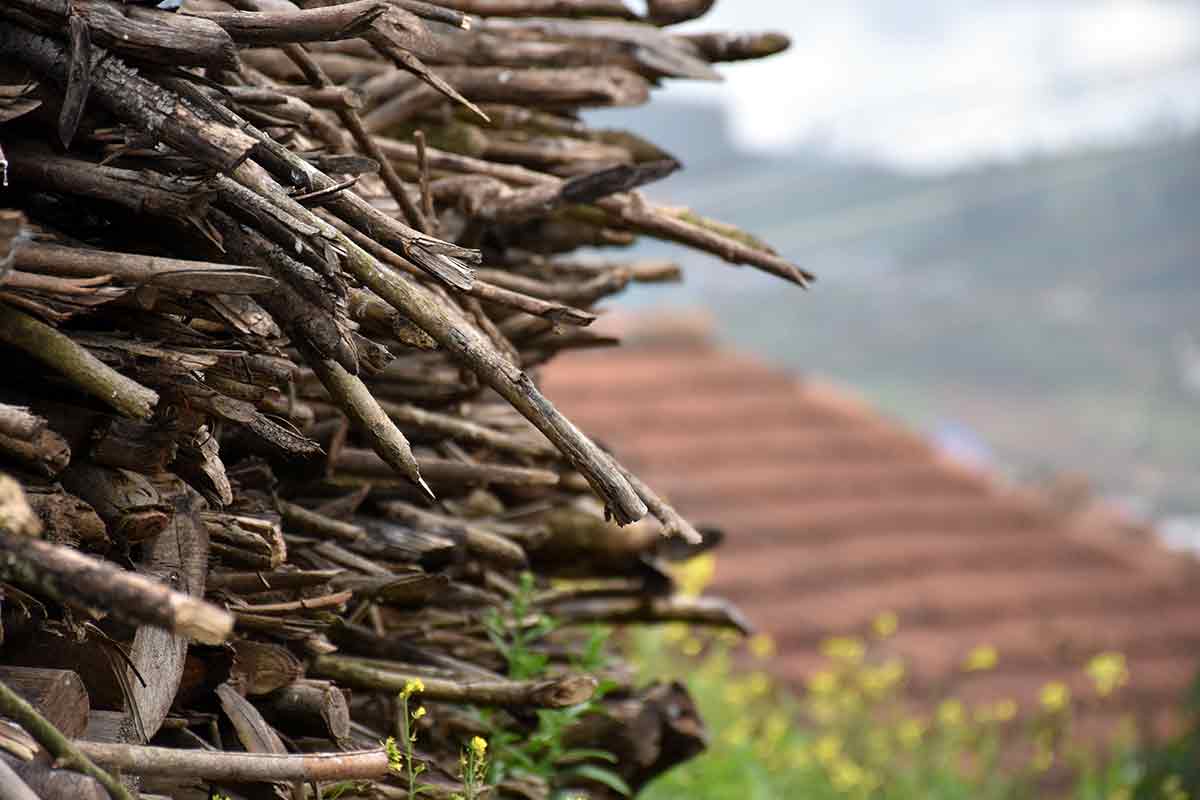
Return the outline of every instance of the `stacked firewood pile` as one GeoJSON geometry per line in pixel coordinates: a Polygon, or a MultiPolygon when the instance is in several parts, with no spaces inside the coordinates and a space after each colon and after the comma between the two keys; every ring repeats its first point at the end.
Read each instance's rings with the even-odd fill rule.
{"type": "MultiPolygon", "coordinates": [[[[425,714],[413,721],[426,796],[461,794],[460,748],[473,737],[534,730],[537,710],[576,706],[592,697],[597,678],[571,665],[583,624],[680,621],[744,628],[736,611],[717,599],[679,597],[661,564],[714,544],[556,410],[526,372],[563,351],[615,343],[589,331],[596,303],[635,282],[677,280],[676,266],[569,258],[578,247],[627,245],[644,233],[805,284],[809,276],[748,234],[681,209],[653,204],[636,190],[680,166],[669,154],[630,132],[589,128],[579,109],[642,103],[662,78],[714,79],[713,62],[763,57],[787,46],[779,34],[674,33],[666,26],[702,15],[712,0],[651,0],[643,17],[616,0],[310,0],[163,0],[10,0],[0,6],[0,455],[0,794],[5,797],[286,796],[409,797],[381,742],[399,730],[397,693],[419,677],[425,714]],[[513,632],[555,618],[562,630],[531,645],[547,667],[533,678],[513,678],[491,613],[513,632]],[[529,573],[535,574],[534,612],[504,615],[529,573]]],[[[566,734],[574,746],[616,754],[613,770],[634,789],[702,748],[703,729],[680,686],[636,687],[626,668],[609,664],[602,677],[616,687],[566,734]]],[[[612,796],[606,781],[549,779],[514,771],[485,792],[497,797],[612,796]]]]}

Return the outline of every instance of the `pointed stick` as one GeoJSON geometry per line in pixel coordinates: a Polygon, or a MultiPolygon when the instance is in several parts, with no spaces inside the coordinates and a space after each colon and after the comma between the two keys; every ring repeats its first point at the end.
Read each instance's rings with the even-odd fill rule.
{"type": "Polygon", "coordinates": [[[433,492],[421,476],[418,463],[406,438],[383,410],[371,392],[357,376],[350,375],[342,366],[333,360],[323,359],[312,354],[307,361],[335,403],[344,411],[354,424],[366,434],[374,451],[383,461],[417,485],[431,500],[436,498],[433,492]]]}
{"type": "MultiPolygon", "coordinates": [[[[338,107],[335,111],[343,125],[348,129],[363,153],[379,163],[381,177],[411,225],[419,231],[429,233],[431,229],[428,221],[420,209],[413,201],[394,167],[379,149],[378,145],[364,127],[363,121],[357,110],[338,107]]],[[[320,88],[333,87],[334,83],[327,77],[320,66],[303,47],[294,44],[283,47],[283,51],[302,71],[311,84],[320,88]]]]}

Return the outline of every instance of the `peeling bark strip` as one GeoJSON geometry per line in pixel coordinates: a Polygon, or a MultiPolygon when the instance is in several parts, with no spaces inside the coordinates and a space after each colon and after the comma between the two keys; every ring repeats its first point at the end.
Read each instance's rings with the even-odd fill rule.
{"type": "Polygon", "coordinates": [[[226,782],[267,782],[330,781],[380,778],[388,774],[388,758],[385,749],[345,752],[286,755],[174,749],[170,748],[78,741],[74,743],[83,754],[105,768],[145,776],[188,778],[226,782]]]}
{"type": "Polygon", "coordinates": [[[204,643],[215,644],[224,642],[232,632],[233,618],[229,613],[213,605],[173,590],[144,576],[123,570],[108,562],[88,556],[70,548],[59,546],[0,530],[0,577],[58,602],[79,604],[102,609],[129,623],[154,625],[204,643]]]}
{"type": "MultiPolygon", "coordinates": [[[[93,47],[95,62],[91,75],[93,96],[117,117],[136,126],[175,149],[221,172],[230,171],[248,157],[255,144],[255,139],[241,131],[201,117],[172,93],[141,77],[120,59],[93,47]]],[[[11,54],[60,86],[67,86],[69,57],[62,45],[50,38],[28,31],[9,22],[0,22],[0,52],[11,54]]]]}

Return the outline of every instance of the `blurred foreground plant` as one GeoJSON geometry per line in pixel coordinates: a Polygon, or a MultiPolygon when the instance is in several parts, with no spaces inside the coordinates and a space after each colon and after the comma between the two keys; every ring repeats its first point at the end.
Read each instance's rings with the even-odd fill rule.
{"type": "MultiPolygon", "coordinates": [[[[1123,730],[1108,748],[1084,744],[1074,721],[1080,702],[1106,703],[1130,678],[1125,660],[1120,653],[1100,653],[1083,668],[1094,690],[1085,698],[1074,698],[1065,683],[1051,682],[1042,687],[1035,705],[1022,709],[1013,698],[972,705],[950,694],[933,701],[923,712],[905,700],[908,667],[902,659],[887,655],[887,643],[902,623],[893,612],[877,616],[869,639],[835,637],[822,643],[823,667],[810,675],[804,691],[797,696],[776,685],[763,670],[775,647],[769,639],[757,636],[741,646],[735,637],[703,637],[683,625],[637,631],[630,643],[634,658],[645,678],[683,677],[713,734],[709,752],[663,776],[640,796],[648,800],[741,798],[759,800],[779,798],[946,799],[1022,800],[1043,796],[1051,770],[1056,778],[1054,795],[1086,800],[1122,800],[1184,797],[1178,772],[1149,776],[1136,747],[1131,726],[1123,730]]],[[[985,643],[972,650],[960,665],[964,673],[994,670],[1004,657],[995,647],[985,643]]]]}

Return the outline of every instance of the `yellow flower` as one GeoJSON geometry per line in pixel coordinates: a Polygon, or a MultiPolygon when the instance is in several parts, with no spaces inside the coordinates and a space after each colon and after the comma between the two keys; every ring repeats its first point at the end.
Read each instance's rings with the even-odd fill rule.
{"type": "Polygon", "coordinates": [[[425,691],[425,686],[420,678],[411,678],[406,681],[404,688],[400,693],[401,699],[406,699],[417,693],[425,691]]]}
{"type": "Polygon", "coordinates": [[[1164,781],[1161,788],[1162,797],[1166,800],[1188,800],[1189,795],[1184,788],[1182,779],[1177,775],[1170,775],[1164,781]]]}
{"type": "Polygon", "coordinates": [[[683,643],[680,649],[683,654],[688,657],[694,657],[699,656],[703,649],[703,645],[701,641],[693,637],[688,637],[683,643]]]}
{"type": "Polygon", "coordinates": [[[1130,679],[1125,657],[1121,654],[1116,652],[1106,652],[1093,657],[1086,666],[1086,671],[1091,678],[1098,694],[1105,697],[1110,695],[1118,688],[1125,685],[1130,679]]]}
{"type": "Polygon", "coordinates": [[[763,736],[766,741],[772,744],[778,743],[784,739],[790,730],[792,722],[788,714],[781,711],[776,711],[769,714],[764,722],[763,731],[763,736]]]}
{"type": "Polygon", "coordinates": [[[901,682],[905,673],[904,663],[898,659],[889,659],[877,667],[863,669],[860,676],[860,682],[864,692],[871,696],[880,696],[886,694],[901,682]]]}
{"type": "Polygon", "coordinates": [[[975,718],[977,722],[984,724],[1010,721],[1015,718],[1018,709],[1016,702],[1010,699],[1006,699],[982,706],[975,712],[975,718]]]}
{"type": "Polygon", "coordinates": [[[940,704],[937,710],[938,723],[944,727],[955,727],[961,725],[965,718],[965,710],[963,705],[959,700],[951,698],[944,701],[940,704]]]}
{"type": "Polygon", "coordinates": [[[898,616],[894,612],[888,611],[880,614],[873,620],[873,629],[877,637],[884,639],[891,637],[896,633],[899,623],[898,616]]]}
{"type": "Polygon", "coordinates": [[[752,733],[752,725],[749,719],[745,717],[740,717],[728,726],[723,736],[726,743],[733,746],[740,746],[745,744],[750,740],[752,733]]]}
{"type": "Polygon", "coordinates": [[[814,754],[819,762],[826,765],[832,764],[841,755],[842,747],[842,741],[836,734],[828,734],[818,739],[814,746],[814,754]]]}
{"type": "Polygon", "coordinates": [[[926,731],[926,724],[920,720],[916,719],[906,719],[900,723],[897,729],[897,738],[903,747],[910,750],[915,749],[922,739],[926,731]]]}
{"type": "Polygon", "coordinates": [[[808,689],[812,694],[823,695],[830,694],[836,690],[838,685],[838,677],[832,670],[821,670],[810,676],[807,682],[808,689]]]}
{"type": "Polygon", "coordinates": [[[797,770],[807,768],[812,762],[812,754],[804,745],[797,745],[789,750],[787,757],[787,762],[790,767],[797,770]]]}
{"type": "Polygon", "coordinates": [[[777,649],[774,641],[768,634],[758,634],[749,639],[748,646],[752,654],[757,658],[761,660],[765,660],[771,657],[775,654],[777,649]]]}
{"type": "Polygon", "coordinates": [[[756,671],[749,676],[746,681],[746,687],[748,692],[751,697],[761,697],[766,695],[770,692],[771,686],[770,678],[764,673],[760,671],[756,671]]]}
{"type": "Polygon", "coordinates": [[[1035,771],[1040,772],[1047,772],[1053,765],[1055,756],[1053,750],[1045,748],[1039,748],[1033,759],[1032,766],[1035,771]]]}
{"type": "Polygon", "coordinates": [[[695,557],[677,566],[672,572],[679,587],[680,593],[689,596],[699,596],[711,582],[715,574],[716,566],[716,560],[714,554],[706,553],[695,557]]]}
{"type": "Polygon", "coordinates": [[[730,680],[726,685],[722,694],[725,701],[731,706],[735,707],[744,705],[751,695],[746,682],[738,680],[730,680]]]}
{"type": "Polygon", "coordinates": [[[995,667],[998,661],[998,654],[996,648],[991,645],[981,645],[974,648],[968,655],[964,663],[964,670],[970,672],[991,670],[995,667]]]}
{"type": "Polygon", "coordinates": [[[689,631],[687,625],[683,623],[670,623],[662,628],[662,637],[667,644],[674,645],[678,645],[689,637],[689,631]]]}
{"type": "Polygon", "coordinates": [[[836,790],[843,793],[848,793],[866,784],[868,777],[865,771],[857,764],[847,759],[842,758],[837,760],[830,766],[830,780],[836,790]]]}
{"type": "Polygon", "coordinates": [[[1065,709],[1070,701],[1070,690],[1065,684],[1059,681],[1052,681],[1043,686],[1040,692],[1040,703],[1045,710],[1052,713],[1056,713],[1065,709]]]}
{"type": "Polygon", "coordinates": [[[844,665],[856,665],[861,664],[865,656],[865,646],[860,640],[848,637],[833,637],[824,641],[821,646],[821,652],[829,659],[844,665]]]}
{"type": "Polygon", "coordinates": [[[388,766],[390,771],[400,772],[403,767],[403,755],[394,737],[388,737],[384,743],[384,747],[388,760],[388,766]]]}
{"type": "Polygon", "coordinates": [[[477,759],[481,759],[485,756],[487,748],[487,744],[486,740],[479,736],[474,736],[470,742],[470,746],[476,758],[477,759]]]}
{"type": "Polygon", "coordinates": [[[866,744],[870,763],[884,765],[892,760],[892,743],[889,729],[882,727],[872,729],[867,735],[866,744]]]}
{"type": "Polygon", "coordinates": [[[992,711],[995,721],[1004,722],[1010,721],[1016,717],[1018,710],[1018,705],[1013,699],[1003,699],[993,704],[992,711]]]}
{"type": "Polygon", "coordinates": [[[412,714],[412,720],[418,720],[425,716],[427,712],[424,706],[419,706],[412,714]]]}

